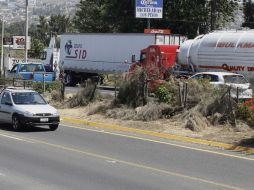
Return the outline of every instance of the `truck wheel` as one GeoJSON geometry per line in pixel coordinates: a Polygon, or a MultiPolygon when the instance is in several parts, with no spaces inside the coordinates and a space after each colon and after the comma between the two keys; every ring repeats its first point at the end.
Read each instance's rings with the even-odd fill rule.
{"type": "Polygon", "coordinates": [[[65,82],[66,86],[75,86],[75,80],[73,76],[73,74],[69,73],[68,72],[65,76],[65,82]]]}
{"type": "Polygon", "coordinates": [[[18,116],[16,115],[15,114],[12,118],[12,126],[13,130],[18,131],[22,129],[22,125],[21,124],[18,116]]]}
{"type": "Polygon", "coordinates": [[[58,127],[58,124],[51,124],[53,125],[49,125],[49,127],[51,131],[55,131],[58,127]]]}

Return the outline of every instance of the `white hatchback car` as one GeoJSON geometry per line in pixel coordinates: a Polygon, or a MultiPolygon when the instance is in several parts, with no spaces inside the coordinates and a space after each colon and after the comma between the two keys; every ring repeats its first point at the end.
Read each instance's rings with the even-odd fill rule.
{"type": "Polygon", "coordinates": [[[0,97],[0,122],[12,124],[13,130],[19,130],[23,127],[27,126],[48,125],[51,130],[55,130],[59,127],[60,117],[58,111],[54,107],[50,106],[38,92],[31,90],[22,89],[14,88],[6,88],[1,92],[0,97]]]}
{"type": "Polygon", "coordinates": [[[232,88],[231,95],[234,99],[235,98],[237,97],[237,90],[238,88],[238,98],[241,99],[248,99],[252,98],[252,89],[250,88],[250,84],[247,80],[243,75],[234,73],[226,72],[202,72],[195,74],[188,79],[207,79],[211,82],[209,83],[212,84],[216,86],[224,85],[231,86],[232,88]]]}

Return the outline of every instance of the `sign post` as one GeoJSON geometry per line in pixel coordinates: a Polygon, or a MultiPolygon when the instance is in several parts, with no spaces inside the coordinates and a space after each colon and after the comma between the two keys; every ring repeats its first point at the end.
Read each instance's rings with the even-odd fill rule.
{"type": "Polygon", "coordinates": [[[147,28],[150,28],[150,25],[151,19],[156,18],[158,19],[163,18],[163,0],[136,0],[135,7],[136,18],[147,18],[147,28]]]}

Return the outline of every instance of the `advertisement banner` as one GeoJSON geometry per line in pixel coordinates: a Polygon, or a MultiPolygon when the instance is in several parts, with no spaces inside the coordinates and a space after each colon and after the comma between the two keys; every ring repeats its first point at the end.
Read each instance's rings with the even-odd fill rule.
{"type": "Polygon", "coordinates": [[[163,18],[163,0],[136,0],[136,18],[163,18]]]}
{"type": "MultiPolygon", "coordinates": [[[[25,36],[13,36],[13,49],[25,49],[25,36]]],[[[30,36],[28,36],[27,43],[27,49],[30,49],[31,45],[31,40],[30,36]]]]}

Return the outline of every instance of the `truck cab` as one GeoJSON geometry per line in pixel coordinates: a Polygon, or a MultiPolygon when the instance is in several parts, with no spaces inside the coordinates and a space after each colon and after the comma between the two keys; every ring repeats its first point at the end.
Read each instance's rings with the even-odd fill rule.
{"type": "Polygon", "coordinates": [[[144,68],[148,75],[149,79],[153,79],[154,80],[159,79],[163,80],[167,77],[168,71],[174,67],[176,60],[177,50],[178,50],[180,46],[178,45],[151,45],[146,48],[142,50],[141,49],[140,59],[139,63],[136,64],[140,65],[143,69],[144,68]]]}

